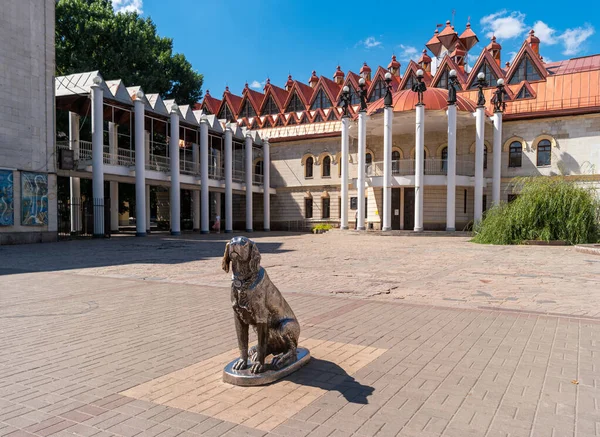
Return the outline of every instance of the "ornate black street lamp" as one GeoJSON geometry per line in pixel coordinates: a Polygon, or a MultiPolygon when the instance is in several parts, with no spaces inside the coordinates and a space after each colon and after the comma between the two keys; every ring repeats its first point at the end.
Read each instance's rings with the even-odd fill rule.
{"type": "Polygon", "coordinates": [[[360,105],[360,111],[366,111],[367,109],[367,105],[366,98],[367,92],[365,88],[366,84],[365,79],[361,77],[359,80],[359,85],[360,91],[359,89],[360,105]]]}
{"type": "Polygon", "coordinates": [[[422,69],[418,69],[416,73],[417,80],[418,82],[413,84],[412,89],[412,91],[417,93],[418,95],[418,105],[422,105],[423,103],[423,94],[426,90],[427,89],[425,84],[423,80],[424,73],[422,69]]]}
{"type": "Polygon", "coordinates": [[[343,112],[343,117],[348,117],[349,113],[348,109],[350,104],[351,98],[350,90],[348,86],[347,85],[343,87],[341,95],[341,99],[343,112]]]}
{"type": "Polygon", "coordinates": [[[388,107],[392,106],[393,102],[392,95],[392,74],[388,71],[385,75],[386,89],[386,93],[384,99],[384,104],[387,108],[388,107]]]}
{"type": "Polygon", "coordinates": [[[492,102],[494,105],[494,112],[502,112],[506,110],[505,96],[509,97],[508,93],[506,92],[504,83],[504,79],[500,78],[497,82],[497,88],[492,98],[492,102]]]}
{"type": "Polygon", "coordinates": [[[449,73],[448,88],[448,98],[447,102],[450,106],[455,104],[457,99],[456,92],[457,78],[457,74],[456,70],[452,69],[449,73]]]}
{"type": "Polygon", "coordinates": [[[485,106],[486,102],[485,97],[483,93],[483,88],[489,85],[487,83],[485,80],[485,74],[481,71],[477,76],[478,82],[477,87],[479,91],[478,92],[478,96],[477,105],[480,106],[485,106]]]}

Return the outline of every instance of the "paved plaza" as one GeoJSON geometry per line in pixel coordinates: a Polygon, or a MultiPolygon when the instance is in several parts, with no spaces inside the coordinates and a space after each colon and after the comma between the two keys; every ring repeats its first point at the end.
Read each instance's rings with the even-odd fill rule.
{"type": "Polygon", "coordinates": [[[301,344],[311,350],[313,358],[305,368],[272,386],[241,388],[221,383],[222,367],[237,355],[228,277],[220,268],[226,235],[157,235],[146,238],[118,237],[108,240],[0,247],[0,436],[162,437],[223,436],[491,436],[600,436],[600,257],[561,247],[473,245],[466,237],[361,235],[336,231],[321,235],[283,233],[253,234],[262,254],[262,264],[294,310],[302,326],[301,344]]]}

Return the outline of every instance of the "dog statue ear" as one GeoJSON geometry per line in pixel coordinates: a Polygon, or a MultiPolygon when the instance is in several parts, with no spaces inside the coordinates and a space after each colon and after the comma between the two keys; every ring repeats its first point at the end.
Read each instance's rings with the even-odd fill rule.
{"type": "Polygon", "coordinates": [[[252,246],[250,259],[249,263],[250,269],[254,272],[258,272],[260,268],[260,266],[261,256],[256,244],[257,243],[253,243],[252,246]]]}
{"type": "Polygon", "coordinates": [[[228,273],[230,269],[230,265],[231,259],[230,261],[229,250],[230,244],[229,241],[226,245],[224,254],[222,260],[222,269],[227,273],[228,273]]]}

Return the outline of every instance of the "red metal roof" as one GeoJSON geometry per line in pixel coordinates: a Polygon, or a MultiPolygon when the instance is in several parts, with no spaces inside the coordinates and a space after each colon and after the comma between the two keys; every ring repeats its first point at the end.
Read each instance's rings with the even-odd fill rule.
{"type": "MultiPolygon", "coordinates": [[[[448,91],[440,88],[428,88],[423,94],[423,100],[426,110],[446,110],[448,106],[447,102],[448,96],[448,91]]],[[[413,111],[418,101],[418,94],[410,90],[402,90],[393,94],[393,112],[413,111]]],[[[457,94],[457,110],[474,113],[477,105],[474,102],[457,94]]],[[[367,111],[368,114],[374,114],[384,107],[384,100],[383,98],[371,103],[367,111]]]]}

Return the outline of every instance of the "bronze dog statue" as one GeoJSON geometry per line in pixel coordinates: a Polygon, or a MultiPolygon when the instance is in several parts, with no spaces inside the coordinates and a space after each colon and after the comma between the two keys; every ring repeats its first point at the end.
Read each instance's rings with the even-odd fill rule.
{"type": "Polygon", "coordinates": [[[294,362],[297,357],[297,348],[300,331],[300,326],[290,306],[269,278],[264,268],[260,267],[261,256],[255,243],[245,237],[234,237],[226,246],[221,268],[228,273],[231,265],[233,274],[231,292],[231,298],[234,314],[240,357],[233,367],[234,371],[248,368],[248,356],[253,362],[250,371],[255,374],[264,372],[267,368],[265,361],[266,357],[272,354],[271,369],[278,370],[294,362]],[[248,350],[248,339],[249,325],[253,326],[258,338],[258,345],[248,350]]]}

